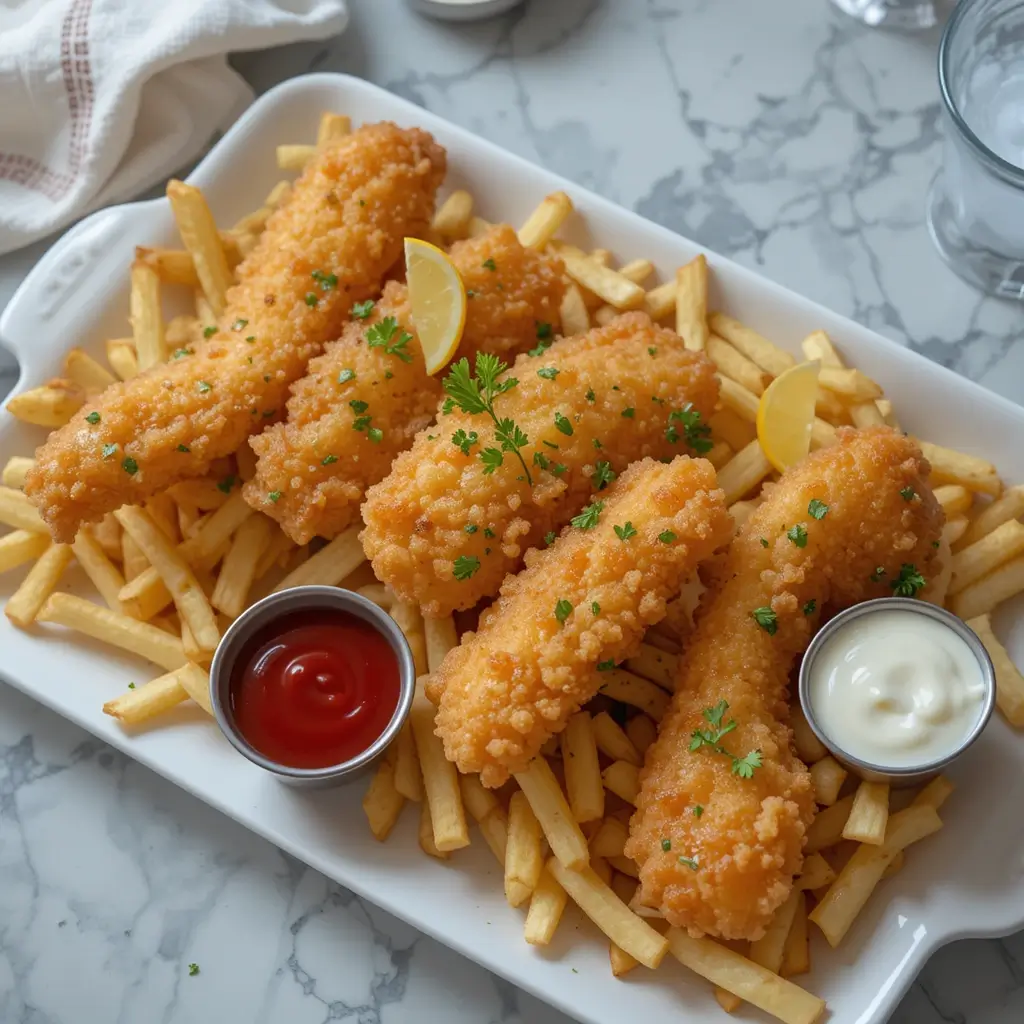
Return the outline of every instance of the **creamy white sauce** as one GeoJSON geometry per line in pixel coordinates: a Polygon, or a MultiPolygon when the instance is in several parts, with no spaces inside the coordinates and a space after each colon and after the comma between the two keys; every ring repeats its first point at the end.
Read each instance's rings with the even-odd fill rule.
{"type": "Polygon", "coordinates": [[[982,712],[986,690],[978,660],[964,640],[946,625],[916,612],[894,609],[868,613],[841,624],[820,649],[811,667],[808,694],[816,721],[838,750],[864,761],[884,767],[909,767],[931,762],[954,752],[974,728],[982,712]]]}

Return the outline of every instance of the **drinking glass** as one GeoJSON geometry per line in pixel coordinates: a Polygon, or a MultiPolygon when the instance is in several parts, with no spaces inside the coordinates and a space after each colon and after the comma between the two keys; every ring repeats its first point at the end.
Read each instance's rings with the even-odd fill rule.
{"type": "Polygon", "coordinates": [[[936,4],[931,0],[831,0],[834,4],[846,13],[872,27],[883,27],[907,30],[920,30],[932,27],[937,23],[936,4]]]}
{"type": "Polygon", "coordinates": [[[944,143],[942,165],[933,182],[928,196],[927,218],[931,235],[941,255],[958,275],[988,293],[1024,302],[1024,0],[961,0],[947,24],[939,47],[938,70],[943,107],[944,143]]]}

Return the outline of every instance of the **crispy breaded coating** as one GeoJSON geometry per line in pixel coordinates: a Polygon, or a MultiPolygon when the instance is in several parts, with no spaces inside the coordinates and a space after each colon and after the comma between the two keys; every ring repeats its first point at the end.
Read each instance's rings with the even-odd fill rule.
{"type": "Polygon", "coordinates": [[[823,618],[858,601],[889,595],[905,564],[929,577],[944,517],[927,483],[929,467],[913,441],[886,427],[857,431],[841,428],[836,445],[815,452],[781,478],[739,532],[698,612],[696,629],[683,656],[680,681],[656,743],[648,751],[626,854],[639,865],[643,903],[660,908],[673,926],[728,939],[756,939],[762,935],[776,908],[785,900],[801,867],[804,834],[815,813],[810,775],[793,752],[787,718],[790,674],[823,618]],[[737,723],[720,744],[735,758],[759,750],[762,764],[746,779],[733,771],[731,758],[706,747],[690,750],[693,731],[711,726],[703,713],[723,701],[729,703],[720,724],[737,723]],[[769,608],[776,618],[764,627],[755,620],[753,610],[769,608]],[[828,506],[820,520],[808,512],[813,500],[828,506]],[[789,535],[795,526],[807,531],[805,547],[789,535]]]}
{"type": "Polygon", "coordinates": [[[561,731],[571,715],[596,693],[602,677],[596,666],[607,659],[619,662],[637,652],[646,628],[664,618],[667,603],[698,564],[732,536],[732,524],[710,463],[682,456],[665,465],[648,458],[629,467],[605,493],[597,524],[589,529],[568,526],[550,548],[528,552],[525,571],[505,579],[499,600],[484,613],[478,632],[465,635],[460,645],[449,652],[431,682],[431,697],[441,697],[436,732],[444,740],[446,755],[463,772],[479,772],[484,785],[495,787],[528,764],[549,737],[561,731]],[[556,602],[566,601],[573,609],[561,623],[555,615],[556,602]],[[614,531],[628,522],[635,532],[624,540],[614,531]]]}
{"type": "Polygon", "coordinates": [[[362,128],[316,155],[295,185],[291,200],[271,217],[258,244],[238,269],[238,283],[230,289],[218,332],[189,355],[154,368],[126,382],[113,384],[40,447],[25,487],[57,541],[71,542],[82,523],[93,522],[125,503],[137,503],[176,482],[205,474],[212,460],[235,451],[248,435],[260,430],[283,409],[288,387],[326,340],[337,335],[354,302],[376,294],[386,270],[401,256],[404,235],[423,231],[432,216],[435,193],[445,173],[445,152],[426,132],[383,123],[362,128]]]}
{"type": "Polygon", "coordinates": [[[524,552],[567,523],[596,491],[632,462],[645,457],[668,458],[690,451],[680,416],[689,403],[704,421],[713,409],[719,392],[713,365],[703,355],[688,352],[676,333],[654,325],[644,313],[630,313],[586,334],[558,341],[539,356],[521,355],[508,375],[519,383],[494,401],[496,416],[511,419],[530,439],[522,452],[533,483],[514,454],[506,451],[494,472],[480,457],[484,449],[497,448],[494,424],[485,413],[470,415],[455,409],[417,437],[412,448],[398,456],[388,477],[368,491],[362,514],[367,525],[362,540],[377,577],[391,586],[400,599],[418,604],[427,616],[441,616],[496,594],[505,575],[521,568],[524,552]],[[461,430],[472,443],[457,446],[452,437],[461,430]]]}
{"type": "MultiPolygon", "coordinates": [[[[440,376],[428,377],[413,326],[405,284],[389,281],[370,318],[347,323],[339,340],[328,344],[323,354],[311,361],[306,375],[294,384],[287,406],[287,423],[275,424],[249,442],[259,457],[256,475],[244,490],[247,503],[276,519],[295,543],[304,544],[317,535],[331,539],[355,522],[366,488],[385,477],[396,455],[410,446],[417,432],[434,419],[441,390],[440,376]],[[397,323],[396,339],[406,332],[410,335],[401,356],[367,344],[367,330],[388,316],[397,323]]],[[[477,352],[516,353],[537,344],[538,323],[543,334],[557,326],[559,306],[564,289],[561,262],[521,246],[512,227],[499,224],[480,237],[455,243],[449,251],[467,290],[467,315],[458,355],[473,357],[477,352]]]]}

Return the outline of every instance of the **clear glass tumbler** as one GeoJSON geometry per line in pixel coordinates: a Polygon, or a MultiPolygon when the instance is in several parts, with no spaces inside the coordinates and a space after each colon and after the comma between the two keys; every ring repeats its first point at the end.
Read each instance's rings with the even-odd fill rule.
{"type": "Polygon", "coordinates": [[[942,256],[957,274],[989,294],[1024,301],[1024,0],[961,0],[948,21],[940,44],[938,66],[945,135],[942,165],[934,180],[928,197],[927,218],[931,235],[942,256]]]}
{"type": "Polygon", "coordinates": [[[870,26],[892,28],[904,30],[921,30],[933,27],[937,22],[938,17],[935,3],[930,0],[831,0],[839,9],[870,26]]]}

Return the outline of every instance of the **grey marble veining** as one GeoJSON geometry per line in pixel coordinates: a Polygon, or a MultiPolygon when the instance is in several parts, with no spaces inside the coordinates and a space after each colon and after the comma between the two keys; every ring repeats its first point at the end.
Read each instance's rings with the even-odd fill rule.
{"type": "MultiPolygon", "coordinates": [[[[235,57],[235,64],[259,91],[309,69],[356,73],[719,251],[1018,401],[1024,400],[1024,349],[1017,342],[1020,309],[981,297],[948,271],[930,246],[923,220],[924,195],[941,156],[934,65],[937,37],[876,34],[845,20],[824,0],[537,0],[496,21],[456,28],[422,20],[397,0],[355,0],[351,27],[339,40],[235,57]]],[[[0,1023],[59,1024],[354,1021],[359,1024],[560,1022],[567,1019],[313,872],[183,792],[8,688],[0,687],[0,1023]]],[[[956,943],[936,954],[893,1018],[897,1024],[1007,1024],[1024,1019],[1024,936],[956,943]]],[[[44,250],[44,244],[0,259],[0,305],[44,250]]],[[[13,381],[0,352],[0,393],[13,381]]]]}

